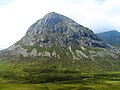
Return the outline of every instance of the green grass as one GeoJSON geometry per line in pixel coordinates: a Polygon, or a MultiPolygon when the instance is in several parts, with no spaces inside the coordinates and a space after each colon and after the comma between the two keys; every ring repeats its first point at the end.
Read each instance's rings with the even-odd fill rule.
{"type": "Polygon", "coordinates": [[[24,62],[18,64],[17,62],[13,64],[7,63],[3,61],[0,65],[0,90],[120,90],[120,72],[113,72],[95,73],[83,73],[76,69],[67,67],[62,67],[62,68],[55,65],[44,66],[40,66],[34,62],[31,61],[26,63],[24,62]],[[68,75],[70,79],[66,78],[66,75],[68,78],[68,75]],[[4,71],[1,71],[2,70],[4,71]],[[42,83],[43,82],[45,83],[42,83]],[[32,84],[33,83],[35,84],[32,84]],[[36,84],[37,83],[39,84],[36,84]]]}
{"type": "Polygon", "coordinates": [[[91,81],[92,82],[88,81],[81,82],[77,81],[73,81],[69,82],[69,84],[61,82],[56,83],[52,83],[36,84],[0,84],[0,90],[120,90],[120,81],[99,81],[95,82],[91,81]]]}

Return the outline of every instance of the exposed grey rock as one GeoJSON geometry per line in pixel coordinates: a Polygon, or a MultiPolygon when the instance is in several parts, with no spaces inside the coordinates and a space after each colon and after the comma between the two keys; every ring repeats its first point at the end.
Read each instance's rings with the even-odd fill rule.
{"type": "Polygon", "coordinates": [[[99,55],[97,52],[93,51],[89,51],[90,55],[93,57],[98,57],[99,55]]]}
{"type": "Polygon", "coordinates": [[[19,45],[15,45],[15,44],[11,46],[5,50],[3,51],[7,52],[8,50],[9,54],[14,55],[24,55],[22,56],[27,57],[28,56],[27,49],[25,49],[21,46],[19,45]]]}
{"type": "Polygon", "coordinates": [[[14,44],[8,48],[6,49],[10,51],[15,49],[19,47],[20,47],[20,45],[16,45],[14,44]]]}
{"type": "Polygon", "coordinates": [[[54,57],[57,57],[57,55],[55,51],[55,49],[52,53],[53,58],[54,57]]]}
{"type": "Polygon", "coordinates": [[[76,50],[76,52],[77,56],[81,57],[81,56],[85,58],[89,58],[86,54],[79,50],[76,50]]]}
{"type": "Polygon", "coordinates": [[[98,47],[103,48],[110,47],[100,39],[88,28],[84,27],[81,25],[80,25],[71,19],[65,16],[58,14],[54,12],[51,12],[46,15],[41,19],[36,22],[32,25],[31,26],[28,30],[25,36],[22,38],[21,43],[25,45],[33,46],[36,45],[41,46],[39,45],[49,46],[58,45],[63,47],[67,47],[71,45],[77,45],[93,47],[98,47]]]}
{"type": "Polygon", "coordinates": [[[51,57],[51,55],[48,51],[44,51],[42,54],[42,56],[47,57],[51,57]]]}
{"type": "Polygon", "coordinates": [[[84,51],[85,51],[85,49],[82,45],[81,49],[84,51]]]}
{"type": "Polygon", "coordinates": [[[40,52],[39,51],[38,56],[42,56],[42,53],[40,52]]]}
{"type": "MultiPolygon", "coordinates": [[[[78,60],[80,59],[75,56],[73,51],[72,50],[71,46],[69,46],[69,49],[72,55],[74,61],[75,58],[76,59],[78,60]]],[[[73,63],[75,62],[73,61],[73,63]]]]}
{"type": "Polygon", "coordinates": [[[42,52],[39,52],[38,55],[39,56],[45,57],[49,57],[50,59],[51,55],[50,52],[46,51],[42,52]]]}
{"type": "Polygon", "coordinates": [[[31,51],[30,56],[37,56],[37,50],[35,48],[31,51]]]}
{"type": "Polygon", "coordinates": [[[58,55],[58,59],[60,59],[60,55],[58,55]]]}
{"type": "Polygon", "coordinates": [[[19,48],[19,50],[18,48],[16,52],[18,55],[21,54],[25,57],[28,56],[27,50],[23,48],[19,48]]]}

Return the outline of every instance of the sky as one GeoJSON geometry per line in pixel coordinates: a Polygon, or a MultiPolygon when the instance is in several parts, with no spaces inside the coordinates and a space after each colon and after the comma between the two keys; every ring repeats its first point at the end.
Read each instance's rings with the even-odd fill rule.
{"type": "Polygon", "coordinates": [[[111,30],[116,30],[120,31],[120,0],[0,0],[0,48],[6,48],[10,46],[21,39],[25,34],[27,30],[30,26],[31,25],[46,14],[50,12],[54,12],[62,14],[74,20],[80,24],[84,26],[89,28],[95,32],[95,33],[108,31],[111,30]]]}

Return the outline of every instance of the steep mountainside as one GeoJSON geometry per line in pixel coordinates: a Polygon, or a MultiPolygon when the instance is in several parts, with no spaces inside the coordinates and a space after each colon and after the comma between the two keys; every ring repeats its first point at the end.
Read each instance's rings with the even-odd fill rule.
{"type": "Polygon", "coordinates": [[[38,60],[40,65],[49,65],[54,64],[58,66],[64,66],[75,67],[84,72],[89,70],[93,71],[112,70],[119,70],[120,68],[119,61],[120,63],[119,56],[119,52],[105,43],[93,33],[93,31],[79,24],[67,17],[56,13],[55,12],[51,12],[46,15],[41,19],[36,22],[32,25],[31,25],[26,34],[22,39],[10,47],[6,49],[1,51],[0,53],[1,59],[3,56],[2,60],[6,59],[10,61],[16,60],[17,61],[24,61],[33,60],[37,62],[38,60]]]}
{"type": "Polygon", "coordinates": [[[49,13],[43,17],[43,18],[39,20],[30,27],[25,36],[21,41],[22,44],[32,46],[37,46],[35,45],[40,46],[40,45],[49,46],[58,45],[62,47],[67,47],[71,45],[81,45],[93,47],[104,47],[102,48],[108,47],[105,43],[94,34],[91,30],[80,25],[74,21],[62,15],[52,12],[53,13],[49,13]]]}
{"type": "Polygon", "coordinates": [[[120,32],[119,32],[115,30],[106,32],[100,33],[99,33],[96,35],[107,43],[114,46],[120,46],[120,32]]]}
{"type": "MultiPolygon", "coordinates": [[[[25,36],[18,42],[12,46],[7,49],[7,50],[11,52],[12,55],[23,54],[23,55],[27,54],[27,49],[23,48],[25,47],[34,46],[39,48],[57,46],[66,48],[70,46],[81,46],[96,47],[105,48],[110,47],[100,39],[88,28],[82,26],[77,23],[69,18],[62,15],[58,14],[54,12],[51,12],[46,15],[41,19],[36,22],[32,25],[31,26],[28,30],[25,36]]],[[[35,48],[34,51],[35,53],[35,48]]]]}

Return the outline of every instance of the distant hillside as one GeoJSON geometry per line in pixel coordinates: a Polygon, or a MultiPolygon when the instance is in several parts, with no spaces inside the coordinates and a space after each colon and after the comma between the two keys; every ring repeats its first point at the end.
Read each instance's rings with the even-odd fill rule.
{"type": "Polygon", "coordinates": [[[120,32],[119,32],[115,30],[111,31],[109,31],[101,33],[98,33],[97,36],[99,37],[107,43],[114,46],[120,46],[120,32]]]}

